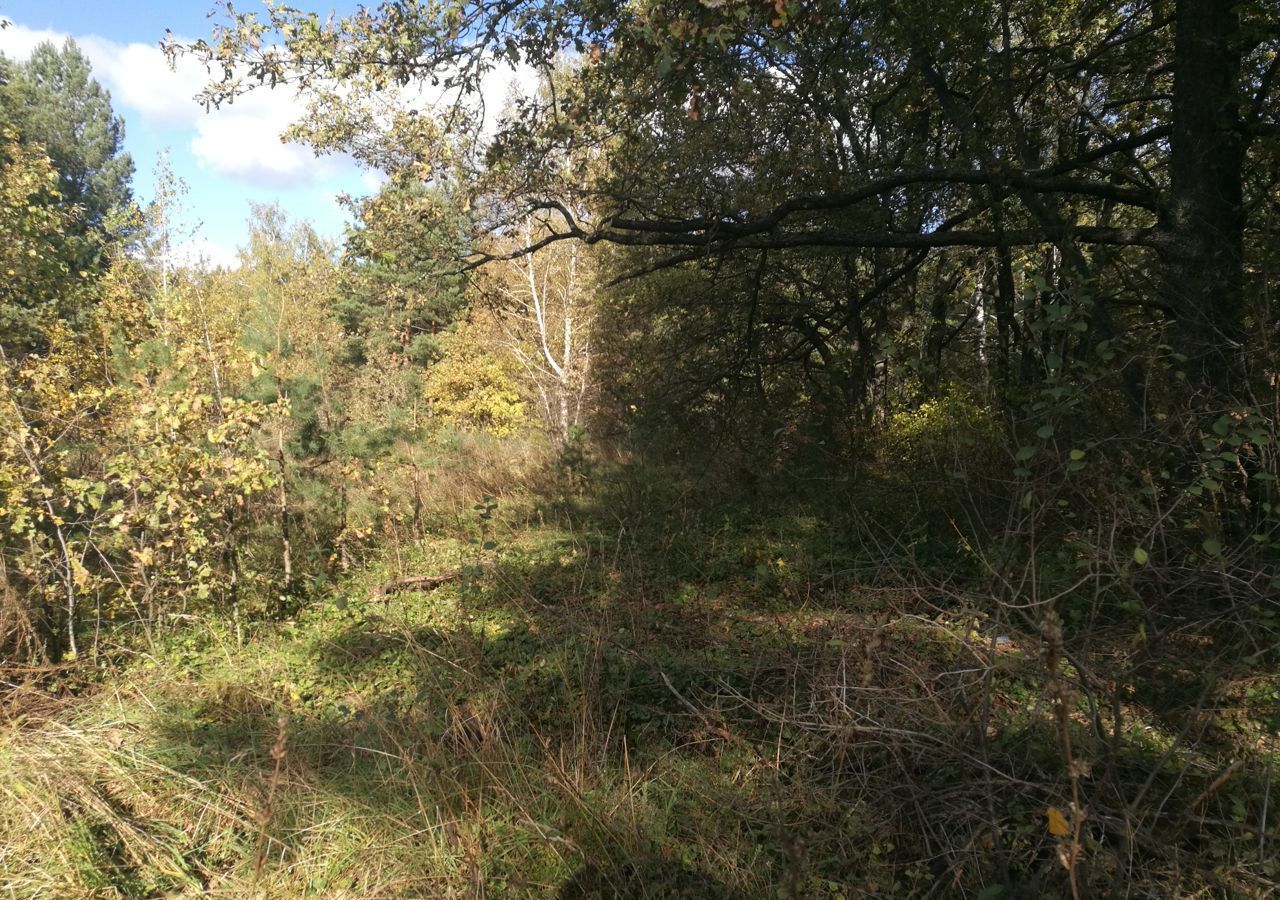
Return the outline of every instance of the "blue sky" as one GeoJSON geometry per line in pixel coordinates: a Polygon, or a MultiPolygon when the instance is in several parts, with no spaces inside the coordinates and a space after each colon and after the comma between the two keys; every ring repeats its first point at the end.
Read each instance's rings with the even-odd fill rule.
{"type": "MultiPolygon", "coordinates": [[[[171,72],[157,46],[167,27],[180,37],[208,37],[212,24],[207,16],[213,0],[0,0],[0,15],[13,25],[0,31],[0,53],[21,59],[39,40],[74,37],[93,63],[95,76],[111,91],[114,108],[126,121],[126,148],[136,162],[135,194],[143,203],[154,194],[154,166],[159,153],[168,147],[174,172],[189,184],[187,228],[196,235],[187,251],[218,263],[229,262],[245,234],[251,203],[280,202],[293,218],[310,220],[321,234],[339,239],[348,216],[336,201],[338,194],[365,195],[377,186],[375,174],[361,171],[349,158],[317,158],[307,147],[281,144],[277,136],[299,108],[297,101],[284,91],[258,92],[224,110],[207,113],[191,98],[204,81],[203,68],[191,63],[171,72]]],[[[248,10],[254,4],[248,0],[237,5],[248,10]]],[[[314,6],[326,13],[331,5],[314,6]]]]}

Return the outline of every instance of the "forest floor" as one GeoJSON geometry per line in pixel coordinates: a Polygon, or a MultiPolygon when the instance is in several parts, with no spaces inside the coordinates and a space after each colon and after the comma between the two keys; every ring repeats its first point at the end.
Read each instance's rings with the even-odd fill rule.
{"type": "MultiPolygon", "coordinates": [[[[1273,852],[1276,812],[1258,808],[1270,775],[1232,768],[1236,748],[1266,739],[1270,697],[1255,682],[1232,687],[1240,707],[1214,719],[1220,737],[1189,741],[1197,692],[1194,634],[1175,648],[1186,683],[1149,705],[1138,682],[1120,711],[1079,704],[1070,719],[1077,773],[1089,781],[1089,824],[1082,837],[1064,834],[1053,813],[1069,816],[1071,792],[1039,635],[994,625],[980,605],[874,579],[813,516],[798,513],[738,520],[664,506],[649,519],[628,518],[619,505],[560,498],[553,507],[503,499],[491,517],[472,511],[350,573],[283,621],[190,620],[106,671],[86,662],[47,672],[8,673],[0,740],[0,893],[15,897],[165,896],[850,898],[868,896],[1071,896],[1065,856],[1080,839],[1076,878],[1097,893],[1136,896],[1249,896],[1280,874],[1273,852]],[[378,591],[396,577],[458,574],[427,590],[378,591]],[[1136,807],[1109,806],[1103,783],[1123,784],[1136,807]],[[1176,812],[1157,832],[1144,826],[1156,804],[1176,812]]],[[[1131,637],[1100,640],[1090,656],[1095,678],[1105,678],[1105,660],[1139,652],[1131,637]]]]}

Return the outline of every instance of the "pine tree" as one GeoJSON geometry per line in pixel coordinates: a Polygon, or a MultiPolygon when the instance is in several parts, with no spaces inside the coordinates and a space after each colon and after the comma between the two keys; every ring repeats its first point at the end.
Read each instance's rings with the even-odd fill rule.
{"type": "Polygon", "coordinates": [[[123,150],[124,122],[112,109],[109,92],[92,76],[90,63],[73,40],[68,39],[60,50],[48,41],[37,46],[28,60],[15,63],[7,61],[0,71],[4,84],[0,86],[0,110],[19,129],[25,144],[42,146],[59,173],[62,203],[81,209],[81,232],[126,230],[117,217],[132,201],[130,182],[135,168],[130,155],[123,150]]]}

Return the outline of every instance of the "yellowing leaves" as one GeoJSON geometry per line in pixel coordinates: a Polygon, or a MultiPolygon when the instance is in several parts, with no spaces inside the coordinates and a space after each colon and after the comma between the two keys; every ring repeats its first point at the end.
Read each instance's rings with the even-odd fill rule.
{"type": "Polygon", "coordinates": [[[1047,827],[1050,834],[1059,837],[1064,837],[1070,835],[1071,831],[1071,827],[1066,817],[1062,811],[1053,805],[1046,808],[1047,827]]]}
{"type": "Polygon", "coordinates": [[[42,150],[23,147],[10,127],[0,128],[0,234],[5,238],[0,244],[0,307],[6,315],[6,352],[47,346],[47,331],[84,301],[89,284],[67,278],[76,248],[63,237],[76,212],[59,204],[51,186],[59,177],[42,150]]]}
{"type": "Polygon", "coordinates": [[[82,590],[88,587],[92,581],[92,577],[89,571],[75,558],[68,559],[72,573],[73,581],[76,587],[82,590]]]}
{"type": "Polygon", "coordinates": [[[492,342],[485,342],[481,324],[472,322],[465,324],[442,341],[445,351],[442,359],[429,369],[424,385],[425,398],[429,401],[434,416],[453,425],[472,428],[498,435],[511,434],[527,423],[525,404],[519,392],[517,365],[510,356],[492,349],[492,342]]]}

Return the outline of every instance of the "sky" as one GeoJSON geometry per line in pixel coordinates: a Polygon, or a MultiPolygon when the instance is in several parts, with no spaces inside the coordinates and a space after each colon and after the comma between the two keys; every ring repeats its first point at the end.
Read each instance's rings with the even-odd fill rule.
{"type": "MultiPolygon", "coordinates": [[[[154,196],[156,160],[167,149],[173,170],[189,187],[184,225],[190,235],[180,254],[190,261],[235,265],[235,249],[244,242],[251,203],[280,203],[294,219],[306,219],[323,235],[338,240],[349,217],[337,199],[341,195],[363,196],[375,191],[381,179],[378,173],[365,171],[347,156],[317,157],[307,146],[281,143],[278,133],[293,120],[301,106],[289,90],[257,90],[222,109],[208,112],[192,98],[208,80],[204,67],[192,60],[181,61],[173,72],[158,45],[169,28],[179,40],[208,37],[215,20],[209,18],[214,0],[0,0],[0,17],[12,23],[0,31],[0,53],[21,60],[41,41],[74,38],[91,62],[95,77],[110,91],[114,110],[125,120],[125,147],[135,162],[134,193],[143,204],[154,196]]],[[[327,13],[335,4],[309,4],[303,0],[292,5],[327,13]]],[[[500,89],[505,93],[515,83],[510,73],[500,89]]],[[[255,0],[243,0],[237,8],[252,9],[255,0]]],[[[355,5],[353,1],[338,4],[339,13],[355,5]]]]}

